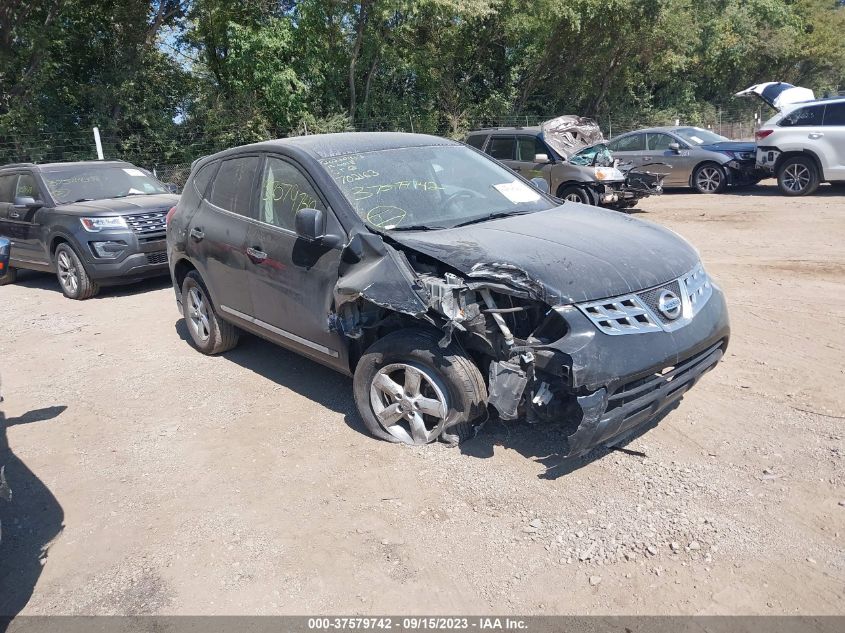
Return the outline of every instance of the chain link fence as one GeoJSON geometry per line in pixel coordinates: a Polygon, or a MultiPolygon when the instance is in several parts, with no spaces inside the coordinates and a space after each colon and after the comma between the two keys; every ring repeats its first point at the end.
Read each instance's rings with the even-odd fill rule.
{"type": "MultiPolygon", "coordinates": [[[[245,137],[243,128],[234,128],[215,135],[198,132],[180,136],[181,130],[175,129],[173,137],[180,139],[167,146],[158,141],[146,140],[143,134],[132,135],[127,138],[104,135],[102,145],[104,158],[126,160],[147,169],[163,182],[183,186],[189,176],[192,161],[230,146],[292,135],[279,130],[271,130],[245,137]],[[179,156],[176,160],[167,160],[167,156],[179,156]]],[[[645,127],[667,125],[692,125],[709,129],[716,133],[735,140],[751,140],[757,128],[772,114],[748,101],[724,106],[706,106],[700,115],[683,117],[669,113],[647,113],[637,116],[600,115],[596,117],[605,137],[610,138],[629,131],[645,127]]],[[[387,131],[420,132],[459,138],[471,130],[486,127],[525,127],[536,126],[558,115],[507,115],[474,120],[462,119],[459,124],[435,113],[421,113],[398,117],[367,118],[357,121],[346,129],[358,131],[387,131]]],[[[25,161],[42,162],[97,159],[91,128],[81,127],[60,137],[44,132],[25,138],[0,138],[0,164],[25,161]]]]}

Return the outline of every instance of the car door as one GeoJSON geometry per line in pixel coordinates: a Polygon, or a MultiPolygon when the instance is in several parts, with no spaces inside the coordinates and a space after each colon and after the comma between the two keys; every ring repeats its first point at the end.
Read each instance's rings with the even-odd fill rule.
{"type": "Polygon", "coordinates": [[[622,136],[612,140],[607,144],[615,159],[618,159],[623,166],[627,163],[631,164],[635,167],[640,167],[643,163],[643,158],[646,154],[646,133],[635,133],[622,136]]]}
{"type": "Polygon", "coordinates": [[[203,197],[199,208],[189,221],[187,232],[186,254],[197,265],[214,303],[227,318],[248,320],[252,313],[252,304],[247,274],[248,260],[246,252],[247,237],[252,220],[252,199],[256,186],[261,159],[259,154],[251,155],[239,155],[222,161],[209,187],[208,195],[203,197]]]}
{"type": "Polygon", "coordinates": [[[253,306],[254,325],[269,337],[284,345],[329,365],[348,368],[344,342],[340,334],[329,329],[329,315],[332,310],[334,287],[337,281],[341,246],[327,246],[298,238],[295,229],[295,216],[298,209],[311,208],[323,210],[327,215],[327,234],[345,235],[343,229],[305,171],[291,159],[278,155],[267,155],[258,184],[257,207],[257,220],[251,224],[247,242],[249,284],[253,306]]]}
{"type": "Polygon", "coordinates": [[[518,172],[527,179],[541,177],[546,179],[551,187],[550,176],[550,168],[547,163],[536,163],[534,159],[539,154],[544,154],[550,156],[549,150],[541,140],[534,135],[518,135],[516,138],[516,153],[514,161],[508,163],[511,168],[518,172]]]}
{"type": "Polygon", "coordinates": [[[687,144],[681,140],[665,133],[647,133],[647,151],[643,157],[640,166],[649,171],[667,174],[664,184],[666,186],[688,186],[692,170],[694,166],[694,159],[687,144]],[[677,144],[680,149],[674,150],[669,147],[673,144],[677,144]],[[653,163],[664,163],[670,166],[658,165],[649,165],[653,163]]]}
{"type": "Polygon", "coordinates": [[[786,129],[778,131],[778,148],[782,151],[797,151],[810,150],[819,158],[824,174],[821,179],[830,178],[827,174],[828,170],[833,166],[831,162],[832,154],[826,129],[824,125],[825,115],[825,103],[819,103],[796,109],[781,119],[777,127],[786,129]]]}
{"type": "Polygon", "coordinates": [[[0,232],[12,240],[11,258],[20,264],[38,264],[42,266],[48,264],[47,253],[43,240],[41,221],[45,214],[42,207],[35,208],[20,203],[25,199],[29,199],[43,201],[43,196],[34,177],[28,172],[20,172],[7,176],[3,176],[4,181],[0,186],[2,204],[4,208],[2,214],[4,226],[0,232]]]}
{"type": "Polygon", "coordinates": [[[822,129],[823,136],[818,139],[825,155],[829,157],[827,160],[828,166],[825,170],[824,177],[829,180],[836,180],[845,181],[845,101],[826,104],[822,129]]]}

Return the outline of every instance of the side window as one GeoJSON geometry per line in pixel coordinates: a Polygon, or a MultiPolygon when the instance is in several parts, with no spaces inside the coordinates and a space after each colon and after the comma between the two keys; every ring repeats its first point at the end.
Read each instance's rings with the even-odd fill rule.
{"type": "Polygon", "coordinates": [[[15,184],[17,177],[16,175],[2,175],[0,178],[0,203],[12,203],[15,184]]]}
{"type": "Polygon", "coordinates": [[[540,153],[546,153],[546,150],[539,151],[537,150],[538,140],[533,136],[519,136],[517,142],[517,160],[533,163],[535,154],[540,153]]]}
{"type": "Polygon", "coordinates": [[[676,142],[673,138],[666,134],[657,134],[651,133],[647,135],[648,137],[648,149],[654,151],[664,151],[669,150],[669,144],[676,142]]]}
{"type": "Polygon", "coordinates": [[[477,135],[469,136],[466,141],[467,144],[477,149],[481,150],[487,137],[486,135],[482,134],[477,135]]]}
{"type": "Polygon", "coordinates": [[[295,230],[295,215],[298,210],[304,208],[314,208],[325,210],[325,208],[308,180],[298,168],[287,162],[278,158],[270,157],[266,161],[261,188],[261,198],[259,210],[259,220],[272,225],[293,231],[295,230]]]}
{"type": "Polygon", "coordinates": [[[208,195],[208,185],[217,169],[219,165],[219,161],[213,161],[203,166],[193,178],[193,185],[198,195],[202,198],[206,198],[208,195]]]}
{"type": "Polygon", "coordinates": [[[645,134],[635,134],[616,139],[609,144],[610,151],[641,151],[645,150],[645,134]]]}
{"type": "Polygon", "coordinates": [[[488,155],[501,160],[513,160],[515,152],[515,137],[494,137],[491,140],[487,150],[488,155]]]}
{"type": "Polygon", "coordinates": [[[23,174],[18,176],[14,194],[14,198],[23,197],[30,197],[36,199],[40,198],[34,178],[28,174],[23,174]]]}
{"type": "Polygon", "coordinates": [[[782,119],[779,125],[783,127],[802,126],[817,126],[822,125],[825,105],[816,105],[814,106],[809,106],[797,109],[782,119]]]}
{"type": "Polygon", "coordinates": [[[250,216],[249,206],[251,198],[254,176],[259,164],[259,157],[255,156],[236,158],[223,161],[213,182],[212,189],[209,199],[211,203],[223,209],[245,216],[250,216]]]}
{"type": "Polygon", "coordinates": [[[827,104],[824,116],[824,126],[845,126],[845,102],[841,102],[839,103],[835,103],[827,104]]]}

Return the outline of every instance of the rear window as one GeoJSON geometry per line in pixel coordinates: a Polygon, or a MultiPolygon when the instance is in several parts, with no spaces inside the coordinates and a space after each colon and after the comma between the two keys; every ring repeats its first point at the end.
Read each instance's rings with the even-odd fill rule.
{"type": "Polygon", "coordinates": [[[824,116],[824,125],[827,126],[835,126],[833,125],[845,126],[845,102],[838,103],[827,104],[824,116]]]}
{"type": "Polygon", "coordinates": [[[197,193],[203,198],[207,197],[208,191],[208,186],[219,165],[219,161],[215,161],[202,166],[193,179],[193,184],[197,193]]]}
{"type": "Polygon", "coordinates": [[[816,105],[799,108],[784,117],[779,124],[781,127],[804,126],[813,126],[822,125],[823,121],[825,105],[816,105]]]}
{"type": "Polygon", "coordinates": [[[613,151],[638,151],[645,150],[645,134],[636,134],[634,135],[628,136],[613,140],[609,144],[609,148],[613,151]]]}
{"type": "Polygon", "coordinates": [[[249,207],[252,193],[254,177],[260,160],[256,155],[247,157],[236,158],[223,161],[213,183],[209,201],[216,206],[225,210],[244,216],[250,216],[249,207]]]}
{"type": "Polygon", "coordinates": [[[477,149],[481,150],[488,135],[480,135],[469,136],[466,141],[467,144],[477,149]]]}

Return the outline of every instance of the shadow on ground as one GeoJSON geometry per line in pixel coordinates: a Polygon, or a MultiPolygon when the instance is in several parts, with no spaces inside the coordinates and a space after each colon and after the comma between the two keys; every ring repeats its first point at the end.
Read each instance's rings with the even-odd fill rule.
{"type": "MultiPolygon", "coordinates": [[[[88,301],[106,299],[118,298],[155,290],[159,290],[171,286],[170,276],[163,275],[123,285],[107,286],[102,287],[99,294],[88,301]]],[[[18,270],[18,275],[15,284],[23,287],[60,293],[62,292],[55,274],[24,270],[18,270]]]]}
{"type": "Polygon", "coordinates": [[[479,432],[476,437],[462,443],[460,449],[463,454],[473,457],[485,459],[492,457],[497,446],[515,450],[525,457],[545,466],[546,470],[537,477],[544,479],[553,480],[566,475],[615,451],[642,456],[642,453],[627,448],[628,444],[654,428],[681,403],[679,399],[655,417],[635,429],[612,447],[599,446],[582,457],[566,458],[568,447],[567,436],[574,432],[574,426],[561,424],[549,423],[528,424],[524,422],[503,422],[497,419],[490,420],[479,432]]]}
{"type": "MultiPolygon", "coordinates": [[[[758,184],[758,185],[743,187],[729,187],[723,192],[719,194],[711,194],[717,196],[766,196],[785,197],[776,184],[758,184]]],[[[822,197],[841,197],[845,196],[845,187],[826,184],[821,184],[815,193],[805,198],[822,197]]],[[[664,190],[664,194],[668,196],[686,194],[695,194],[694,190],[687,188],[670,188],[664,190]]]]}
{"type": "MultiPolygon", "coordinates": [[[[47,559],[50,543],[62,531],[64,517],[62,507],[44,483],[12,452],[7,435],[7,428],[18,425],[45,422],[55,418],[65,411],[66,406],[53,406],[42,409],[34,410],[15,418],[6,418],[4,412],[0,410],[0,466],[4,467],[5,478],[11,493],[11,501],[4,494],[0,500],[0,524],[2,528],[2,539],[0,543],[0,618],[14,617],[25,607],[31,596],[47,559]]],[[[0,632],[4,628],[0,620],[0,632]]]]}
{"type": "MultiPolygon", "coordinates": [[[[222,357],[271,381],[319,404],[335,412],[357,416],[352,394],[352,379],[307,358],[250,334],[242,333],[237,347],[223,354],[222,357]]],[[[193,345],[184,320],[180,318],[175,324],[177,335],[189,345],[193,345]]],[[[363,422],[358,420],[359,425],[349,424],[356,430],[366,434],[363,422]]]]}
{"type": "MultiPolygon", "coordinates": [[[[380,441],[370,435],[357,411],[353,396],[351,378],[256,336],[242,333],[238,346],[221,356],[333,411],[345,414],[345,424],[374,441],[380,441]]],[[[565,459],[568,448],[567,436],[575,429],[562,424],[542,423],[533,425],[519,421],[506,423],[494,418],[485,424],[475,437],[462,443],[459,450],[471,458],[492,458],[496,446],[515,450],[526,457],[546,466],[546,470],[538,476],[544,479],[556,479],[606,455],[612,450],[639,453],[625,449],[627,444],[653,428],[667,415],[679,405],[679,400],[650,421],[637,428],[613,448],[598,447],[581,458],[565,459]]],[[[176,333],[187,343],[193,345],[183,318],[175,322],[176,333]]]]}

